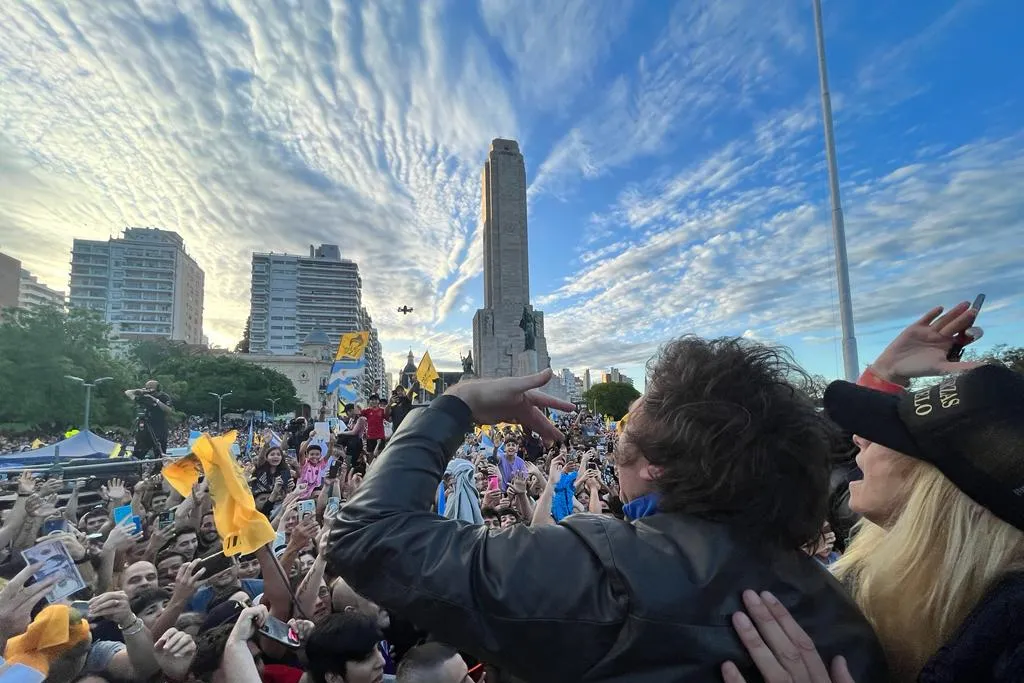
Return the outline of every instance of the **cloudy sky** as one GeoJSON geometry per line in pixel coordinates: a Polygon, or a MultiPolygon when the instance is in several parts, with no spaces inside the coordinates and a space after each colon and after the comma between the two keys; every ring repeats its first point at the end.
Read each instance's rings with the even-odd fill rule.
{"type": "MultiPolygon", "coordinates": [[[[429,349],[441,367],[454,367],[471,344],[471,316],[481,304],[480,169],[492,137],[518,138],[527,160],[531,272],[535,304],[546,312],[548,342],[556,367],[619,366],[636,377],[661,340],[684,332],[739,335],[785,342],[807,368],[832,377],[842,372],[812,18],[808,0],[687,0],[674,3],[619,0],[372,0],[6,0],[0,4],[0,250],[15,256],[49,285],[66,290],[72,237],[105,239],[131,224],[176,230],[207,274],[205,329],[214,344],[234,345],[245,324],[252,250],[303,253],[311,243],[335,243],[363,269],[364,299],[381,333],[392,370],[408,349],[429,349]],[[417,310],[405,319],[394,311],[403,303],[417,310]]],[[[1024,323],[1024,81],[1016,64],[1024,63],[1024,4],[1010,0],[825,0],[825,17],[856,320],[863,364],[906,322],[931,306],[986,295],[986,341],[1020,344],[1024,323]]]]}

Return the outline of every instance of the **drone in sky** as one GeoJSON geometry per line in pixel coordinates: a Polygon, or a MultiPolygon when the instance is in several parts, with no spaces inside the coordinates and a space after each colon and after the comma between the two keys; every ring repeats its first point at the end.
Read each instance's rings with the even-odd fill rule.
{"type": "Polygon", "coordinates": [[[414,309],[410,307],[406,306],[402,306],[396,310],[404,315],[410,314],[409,313],[413,312],[414,309]]]}

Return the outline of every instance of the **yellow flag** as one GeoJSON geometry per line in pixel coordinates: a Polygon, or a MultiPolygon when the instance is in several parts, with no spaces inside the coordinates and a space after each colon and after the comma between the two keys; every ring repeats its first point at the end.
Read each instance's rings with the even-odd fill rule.
{"type": "Polygon", "coordinates": [[[32,442],[31,447],[33,449],[37,449],[41,448],[46,445],[45,444],[41,439],[37,438],[32,442]]]}
{"type": "Polygon", "coordinates": [[[171,486],[181,495],[186,498],[191,494],[192,488],[199,480],[202,470],[199,460],[195,455],[190,454],[166,465],[162,468],[161,473],[171,486]]]}
{"type": "Polygon", "coordinates": [[[619,420],[616,426],[616,431],[621,432],[623,431],[627,423],[629,417],[629,413],[626,413],[621,420],[619,420]]]}
{"type": "Polygon", "coordinates": [[[115,458],[119,457],[122,449],[122,445],[120,443],[116,443],[109,456],[111,458],[115,458]]]}
{"type": "Polygon", "coordinates": [[[361,332],[344,333],[341,338],[335,360],[358,360],[362,357],[369,342],[370,331],[359,331],[361,332]]]}
{"type": "Polygon", "coordinates": [[[213,513],[215,525],[223,541],[224,554],[228,556],[251,553],[274,540],[276,533],[265,515],[258,511],[242,470],[230,454],[230,446],[235,442],[236,432],[232,431],[214,438],[205,433],[193,444],[192,450],[202,464],[213,503],[213,513]]]}
{"type": "Polygon", "coordinates": [[[416,378],[419,382],[422,388],[430,393],[435,393],[435,383],[439,376],[433,364],[428,352],[425,352],[416,371],[416,378]]]}

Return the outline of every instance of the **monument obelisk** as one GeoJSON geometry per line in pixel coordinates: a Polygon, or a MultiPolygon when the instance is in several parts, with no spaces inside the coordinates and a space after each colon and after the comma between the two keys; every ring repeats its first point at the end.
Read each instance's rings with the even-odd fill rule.
{"type": "Polygon", "coordinates": [[[528,375],[550,366],[544,330],[543,312],[534,310],[530,303],[527,211],[525,163],[516,140],[493,139],[482,175],[482,201],[484,268],[484,307],[476,311],[473,322],[473,355],[478,377],[499,377],[528,375]]]}

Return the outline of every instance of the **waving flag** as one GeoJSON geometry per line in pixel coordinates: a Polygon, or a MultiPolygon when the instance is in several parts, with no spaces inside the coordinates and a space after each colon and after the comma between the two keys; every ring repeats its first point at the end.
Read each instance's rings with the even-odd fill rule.
{"type": "Polygon", "coordinates": [[[416,378],[422,388],[429,393],[435,393],[436,388],[435,386],[436,380],[440,377],[436,370],[428,352],[425,351],[416,372],[416,378]]]}
{"type": "Polygon", "coordinates": [[[344,333],[340,340],[338,349],[335,359],[336,361],[349,360],[356,361],[362,359],[369,342],[370,332],[368,331],[344,333]]]}

